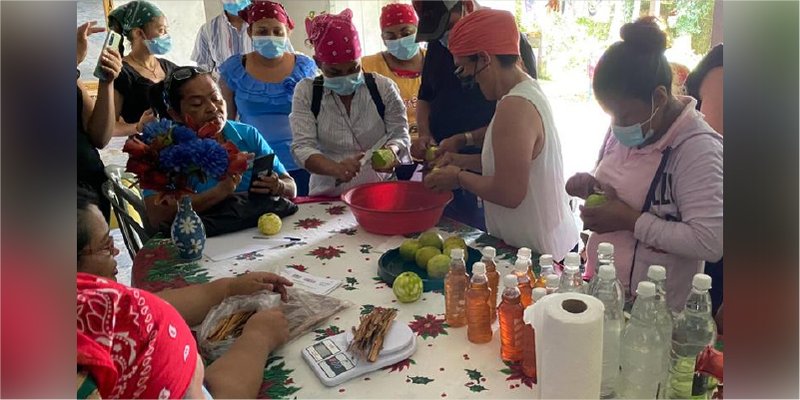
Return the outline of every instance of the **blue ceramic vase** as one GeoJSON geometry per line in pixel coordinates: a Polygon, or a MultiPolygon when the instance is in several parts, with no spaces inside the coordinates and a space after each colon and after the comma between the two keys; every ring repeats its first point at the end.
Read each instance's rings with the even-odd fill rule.
{"type": "Polygon", "coordinates": [[[178,208],[176,216],[171,228],[171,238],[178,251],[180,258],[191,261],[201,259],[206,240],[206,233],[201,219],[196,212],[192,209],[191,196],[183,196],[178,203],[178,208]]]}

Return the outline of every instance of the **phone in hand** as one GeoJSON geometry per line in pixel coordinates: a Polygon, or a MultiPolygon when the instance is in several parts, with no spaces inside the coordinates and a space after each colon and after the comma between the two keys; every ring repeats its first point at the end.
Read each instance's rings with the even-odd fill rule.
{"type": "MultiPolygon", "coordinates": [[[[122,41],[122,36],[116,32],[108,30],[106,38],[104,43],[103,48],[109,47],[116,50],[119,46],[122,41]]],[[[102,68],[102,51],[98,60],[93,75],[101,81],[108,81],[109,79],[106,75],[102,68]]]]}
{"type": "Polygon", "coordinates": [[[272,153],[261,157],[257,158],[253,161],[253,169],[251,177],[250,188],[251,190],[253,188],[253,184],[258,178],[263,177],[267,177],[271,175],[273,171],[274,160],[276,155],[272,153]]]}

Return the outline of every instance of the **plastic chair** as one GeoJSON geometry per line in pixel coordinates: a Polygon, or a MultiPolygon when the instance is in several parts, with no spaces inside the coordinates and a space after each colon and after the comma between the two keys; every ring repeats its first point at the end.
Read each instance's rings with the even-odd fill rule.
{"type": "Polygon", "coordinates": [[[124,167],[116,165],[109,165],[105,170],[108,180],[102,186],[103,193],[111,203],[115,216],[120,226],[124,241],[132,260],[149,238],[146,222],[146,216],[144,203],[137,189],[133,186],[136,179],[135,175],[124,171],[124,167]]]}

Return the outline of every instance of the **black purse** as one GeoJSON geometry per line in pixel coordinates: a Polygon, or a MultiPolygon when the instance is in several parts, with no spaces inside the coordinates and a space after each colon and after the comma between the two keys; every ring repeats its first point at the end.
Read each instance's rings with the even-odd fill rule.
{"type": "Polygon", "coordinates": [[[208,238],[257,226],[259,217],[266,213],[273,213],[282,218],[295,214],[298,210],[298,206],[286,198],[261,195],[256,195],[241,193],[230,196],[210,209],[198,214],[202,221],[208,238]]]}

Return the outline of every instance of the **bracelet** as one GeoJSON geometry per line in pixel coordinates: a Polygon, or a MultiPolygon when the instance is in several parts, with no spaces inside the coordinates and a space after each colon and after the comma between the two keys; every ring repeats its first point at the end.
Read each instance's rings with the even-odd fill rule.
{"type": "Polygon", "coordinates": [[[468,132],[464,133],[466,141],[466,145],[469,146],[474,146],[474,138],[472,132],[468,132]]]}

